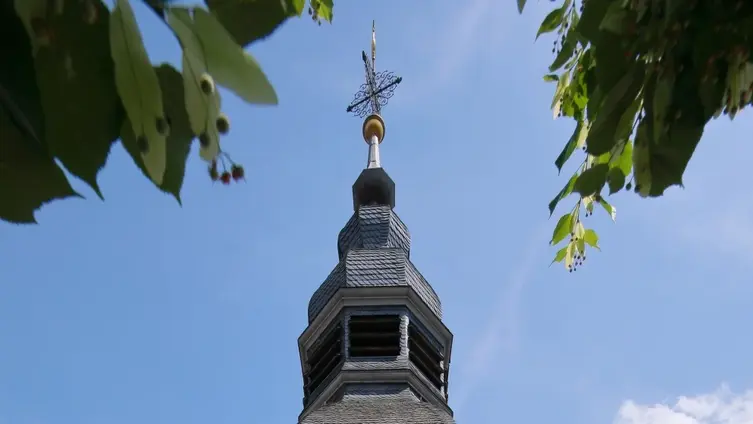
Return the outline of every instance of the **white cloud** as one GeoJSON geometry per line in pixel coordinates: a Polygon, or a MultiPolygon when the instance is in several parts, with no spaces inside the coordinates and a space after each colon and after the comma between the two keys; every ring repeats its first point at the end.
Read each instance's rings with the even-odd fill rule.
{"type": "Polygon", "coordinates": [[[674,404],[639,404],[629,399],[621,405],[613,424],[753,424],[753,390],[748,390],[742,393],[733,393],[726,385],[722,385],[719,389],[712,393],[694,396],[683,396],[678,398],[674,404]]]}

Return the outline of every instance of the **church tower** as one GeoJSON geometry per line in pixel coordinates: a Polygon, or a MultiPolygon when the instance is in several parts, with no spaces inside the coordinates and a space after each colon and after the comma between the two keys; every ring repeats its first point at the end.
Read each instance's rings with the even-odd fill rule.
{"type": "Polygon", "coordinates": [[[368,163],[352,187],[354,213],[339,234],[337,244],[339,262],[311,298],[308,308],[308,326],[298,340],[304,385],[303,410],[299,417],[299,424],[454,424],[453,414],[448,404],[448,377],[453,335],[442,322],[442,310],[439,297],[410,260],[410,236],[407,228],[395,212],[395,184],[380,164],[379,146],[385,136],[385,122],[379,113],[401,80],[388,72],[375,73],[375,38],[373,28],[371,60],[363,53],[367,79],[348,110],[364,118],[363,137],[369,146],[368,163]]]}

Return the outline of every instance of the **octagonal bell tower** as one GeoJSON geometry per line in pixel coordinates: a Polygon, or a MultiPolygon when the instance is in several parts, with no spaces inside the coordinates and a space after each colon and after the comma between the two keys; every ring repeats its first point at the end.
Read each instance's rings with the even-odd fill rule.
{"type": "Polygon", "coordinates": [[[312,296],[308,308],[308,326],[298,340],[303,376],[303,410],[299,417],[299,424],[355,424],[368,423],[403,424],[447,424],[455,423],[448,402],[448,379],[453,335],[443,323],[441,302],[435,291],[410,260],[410,236],[407,228],[395,212],[395,184],[379,163],[379,145],[384,139],[385,123],[379,112],[401,79],[384,73],[374,74],[375,39],[373,30],[371,64],[363,52],[367,82],[348,110],[364,116],[363,137],[369,146],[369,161],[353,186],[354,213],[339,234],[337,244],[339,262],[312,296]]]}

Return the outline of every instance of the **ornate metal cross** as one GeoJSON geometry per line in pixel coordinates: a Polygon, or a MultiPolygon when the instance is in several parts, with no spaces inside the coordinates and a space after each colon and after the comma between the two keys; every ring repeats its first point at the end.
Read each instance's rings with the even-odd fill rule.
{"type": "Polygon", "coordinates": [[[368,115],[375,114],[379,115],[382,107],[386,105],[388,101],[394,94],[395,89],[402,80],[402,77],[397,77],[393,72],[385,71],[375,72],[376,43],[375,34],[375,26],[373,21],[372,26],[371,58],[370,62],[365,51],[362,51],[362,59],[364,63],[366,78],[366,83],[362,84],[354,99],[347,108],[346,111],[362,118],[368,115]]]}

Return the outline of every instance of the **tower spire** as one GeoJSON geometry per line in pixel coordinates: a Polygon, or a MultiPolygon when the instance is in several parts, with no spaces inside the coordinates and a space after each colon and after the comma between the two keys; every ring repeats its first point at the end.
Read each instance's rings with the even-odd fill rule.
{"type": "Polygon", "coordinates": [[[304,388],[303,408],[297,424],[339,423],[344,424],[383,423],[455,424],[452,411],[448,404],[448,381],[453,335],[442,321],[442,306],[438,295],[410,260],[411,242],[409,230],[395,212],[395,183],[380,165],[378,148],[384,137],[384,121],[380,112],[402,79],[389,72],[375,72],[376,47],[375,26],[372,21],[371,57],[361,52],[367,79],[346,110],[364,119],[362,134],[369,147],[369,161],[353,185],[354,213],[340,232],[337,241],[338,263],[310,299],[308,310],[308,326],[298,340],[304,388]]]}
{"type": "Polygon", "coordinates": [[[375,21],[373,19],[372,24],[372,32],[371,51],[372,65],[372,69],[375,69],[376,47],[375,25],[375,21]]]}
{"type": "Polygon", "coordinates": [[[369,152],[367,164],[367,169],[381,168],[379,152],[379,145],[383,141],[385,130],[385,124],[381,114],[381,108],[385,106],[394,93],[396,87],[402,81],[402,77],[397,77],[394,73],[387,71],[375,72],[376,46],[375,21],[372,22],[371,57],[370,63],[364,50],[362,53],[366,77],[366,82],[360,88],[346,111],[362,118],[365,117],[362,130],[362,134],[365,141],[369,146],[369,152]]]}

